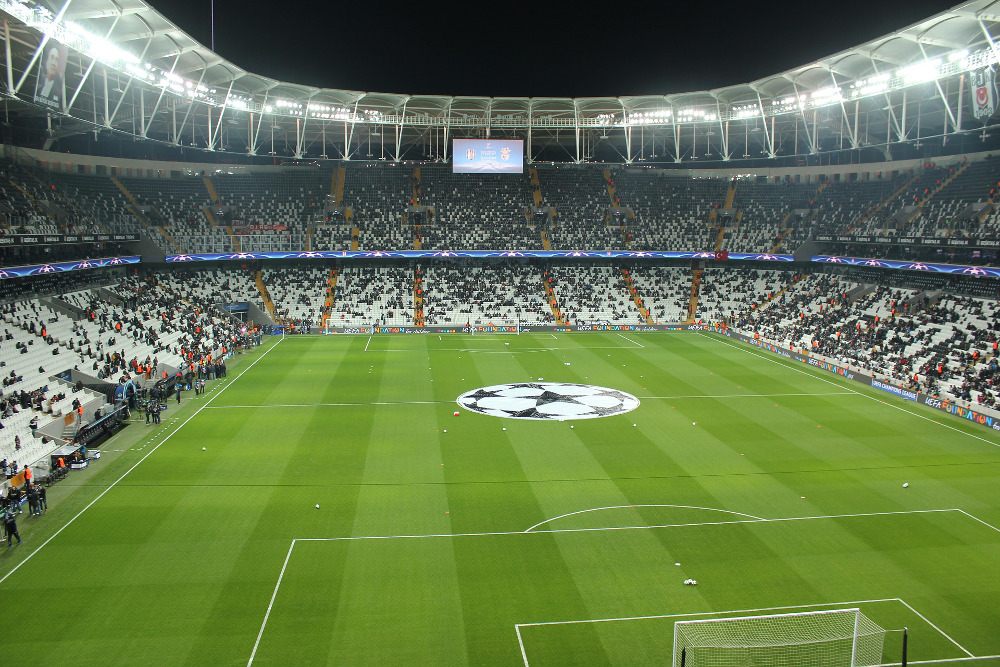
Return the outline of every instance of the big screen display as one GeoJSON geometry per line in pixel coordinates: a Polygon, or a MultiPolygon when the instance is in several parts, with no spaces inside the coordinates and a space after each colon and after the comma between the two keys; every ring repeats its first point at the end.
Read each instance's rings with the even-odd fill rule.
{"type": "Polygon", "coordinates": [[[506,139],[499,140],[453,139],[453,173],[523,173],[523,140],[506,139]]]}

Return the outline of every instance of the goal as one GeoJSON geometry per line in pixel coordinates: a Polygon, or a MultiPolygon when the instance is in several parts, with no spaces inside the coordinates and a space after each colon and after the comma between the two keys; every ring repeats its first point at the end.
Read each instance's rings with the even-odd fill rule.
{"type": "Polygon", "coordinates": [[[881,664],[886,632],[857,608],[784,614],[684,621],[675,622],[673,662],[674,667],[730,667],[766,665],[770,667],[869,667],[881,664]]]}

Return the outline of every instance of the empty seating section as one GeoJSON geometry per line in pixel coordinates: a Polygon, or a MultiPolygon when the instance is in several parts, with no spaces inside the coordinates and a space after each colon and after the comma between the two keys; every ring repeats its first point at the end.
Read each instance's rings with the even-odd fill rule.
{"type": "Polygon", "coordinates": [[[621,168],[612,172],[613,185],[621,206],[632,208],[636,218],[625,222],[632,237],[631,250],[653,250],[706,251],[715,249],[718,225],[712,221],[712,211],[724,207],[729,184],[729,179],[709,178],[693,178],[645,168],[621,168]]]}
{"type": "MultiPolygon", "coordinates": [[[[248,228],[255,231],[238,238],[243,252],[260,252],[305,249],[307,229],[321,221],[327,204],[332,170],[324,169],[285,168],[275,172],[259,172],[239,173],[217,172],[210,177],[219,199],[218,206],[224,212],[217,224],[248,228]]],[[[204,182],[201,188],[207,192],[204,182]]]]}
{"type": "Polygon", "coordinates": [[[135,233],[141,229],[141,222],[134,212],[131,204],[122,192],[108,177],[80,174],[69,174],[62,172],[48,172],[47,177],[56,190],[69,200],[89,218],[93,220],[94,226],[112,233],[135,233]]]}
{"type": "Polygon", "coordinates": [[[289,321],[299,324],[306,323],[317,327],[321,320],[329,271],[318,267],[302,268],[264,269],[262,278],[275,305],[275,315],[282,321],[289,321]]]}
{"type": "Polygon", "coordinates": [[[329,323],[333,326],[412,326],[414,322],[414,297],[415,273],[413,269],[393,266],[381,267],[360,267],[353,266],[343,268],[339,273],[329,323]]]}
{"type": "Polygon", "coordinates": [[[551,285],[556,297],[557,303],[567,322],[574,325],[583,324],[607,324],[614,323],[645,324],[644,320],[628,289],[624,278],[616,268],[608,266],[559,266],[550,268],[551,285]]]}
{"type": "Polygon", "coordinates": [[[634,287],[653,321],[658,324],[677,323],[686,320],[691,294],[691,270],[679,267],[633,266],[629,271],[634,287]]]}
{"type": "Polygon", "coordinates": [[[351,220],[340,229],[332,240],[337,244],[334,248],[317,245],[317,249],[351,250],[351,228],[359,228],[358,250],[390,250],[413,249],[414,231],[403,227],[403,216],[413,197],[413,183],[412,168],[398,164],[377,164],[349,165],[346,169],[344,183],[343,206],[352,210],[351,220]]]}
{"type": "Polygon", "coordinates": [[[424,301],[423,311],[426,326],[504,326],[553,324],[555,320],[545,295],[539,270],[533,267],[516,264],[491,266],[474,266],[430,265],[423,271],[424,301]]]}
{"type": "MultiPolygon", "coordinates": [[[[803,183],[789,176],[700,176],[697,172],[614,165],[537,164],[522,174],[453,174],[446,164],[346,163],[335,168],[243,167],[169,177],[119,177],[124,193],[112,177],[27,168],[8,162],[0,178],[0,220],[7,233],[56,233],[68,231],[139,232],[166,252],[254,252],[312,250],[540,250],[630,250],[727,251],[755,253],[792,252],[814,235],[963,238],[995,241],[1000,235],[1000,214],[991,203],[1000,185],[1000,156],[976,155],[948,165],[926,164],[896,171],[869,171],[843,179],[812,174],[803,183]],[[532,215],[537,200],[543,210],[532,215]]],[[[914,253],[896,244],[846,246],[827,243],[829,253],[897,257],[914,253]]],[[[941,261],[993,259],[959,252],[938,253],[941,261]]],[[[925,249],[918,256],[926,261],[934,251],[925,249]]]]}
{"type": "Polygon", "coordinates": [[[533,204],[532,187],[526,174],[453,174],[448,166],[421,167],[421,203],[434,209],[434,224],[421,226],[421,247],[425,249],[459,249],[470,248],[500,250],[542,249],[541,233],[528,225],[527,212],[533,204]]]}

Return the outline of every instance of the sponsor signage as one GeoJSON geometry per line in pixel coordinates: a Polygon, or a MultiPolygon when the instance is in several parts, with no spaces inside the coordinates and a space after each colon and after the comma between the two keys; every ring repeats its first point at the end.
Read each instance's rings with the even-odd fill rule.
{"type": "Polygon", "coordinates": [[[872,244],[881,245],[888,244],[910,246],[915,245],[927,247],[955,247],[988,248],[1000,247],[1000,241],[989,239],[961,238],[917,237],[853,236],[849,235],[817,235],[814,239],[818,242],[860,244],[872,244]]]}
{"type": "Polygon", "coordinates": [[[65,244],[112,242],[126,242],[139,240],[139,234],[115,234],[47,235],[10,235],[0,236],[0,245],[13,246],[65,244]]]}

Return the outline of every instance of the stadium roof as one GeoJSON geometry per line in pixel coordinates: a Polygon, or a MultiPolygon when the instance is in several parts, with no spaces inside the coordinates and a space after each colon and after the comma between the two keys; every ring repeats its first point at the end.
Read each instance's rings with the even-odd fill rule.
{"type": "Polygon", "coordinates": [[[0,0],[0,12],[10,18],[12,58],[7,62],[9,81],[22,85],[7,97],[32,102],[29,89],[46,33],[70,47],[66,100],[71,103],[58,124],[64,134],[103,127],[176,144],[190,138],[208,148],[258,153],[278,129],[295,157],[326,156],[330,144],[341,157],[353,155],[353,142],[381,137],[380,125],[396,128],[391,154],[398,159],[403,144],[427,141],[429,131],[444,130],[444,138],[506,132],[513,136],[530,132],[538,150],[546,144],[560,144],[572,161],[586,159],[587,146],[606,138],[627,163],[635,157],[633,142],[651,142],[655,154],[658,130],[664,153],[679,161],[698,156],[700,143],[723,159],[763,155],[801,154],[913,139],[911,124],[920,121],[919,138],[983,128],[970,118],[966,74],[999,61],[994,36],[1000,27],[1000,1],[974,0],[826,58],[750,82],[715,89],[636,96],[519,98],[470,97],[397,92],[390,93],[319,88],[266,77],[245,70],[198,42],[143,0],[131,0],[0,0]],[[630,136],[632,129],[645,129],[642,140],[630,136]],[[795,148],[788,149],[789,132],[795,132],[795,148]],[[110,85],[97,85],[106,69],[110,85]],[[876,127],[884,139],[872,140],[876,127]]]}

